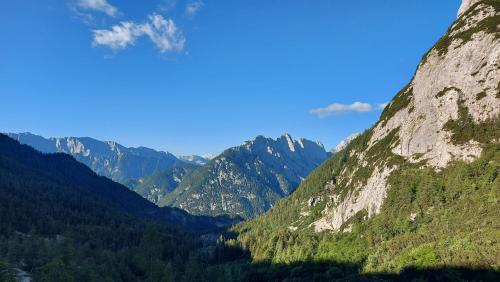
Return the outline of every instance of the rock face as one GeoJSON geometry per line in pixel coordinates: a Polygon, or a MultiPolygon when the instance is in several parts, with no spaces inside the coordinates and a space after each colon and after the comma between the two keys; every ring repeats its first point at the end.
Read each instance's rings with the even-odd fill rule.
{"type": "Polygon", "coordinates": [[[458,17],[459,17],[464,13],[471,8],[471,6],[479,2],[481,2],[481,0],[463,0],[458,12],[458,17]]]}
{"type": "Polygon", "coordinates": [[[157,204],[163,200],[163,198],[174,190],[188,174],[192,172],[198,165],[187,163],[183,165],[171,168],[137,179],[131,179],[125,182],[125,185],[153,203],[157,204]]]}
{"type": "Polygon", "coordinates": [[[305,139],[293,140],[290,135],[286,134],[275,140],[260,136],[239,146],[227,150],[204,166],[197,169],[186,177],[175,191],[159,204],[179,207],[195,214],[214,215],[224,214],[237,215],[248,218],[267,211],[279,199],[292,192],[308,174],[330,156],[321,143],[309,141],[305,139]]]}
{"type": "Polygon", "coordinates": [[[151,149],[143,147],[135,148],[127,148],[115,142],[110,141],[106,142],[86,137],[80,138],[73,137],[55,138],[47,138],[28,133],[13,134],[11,132],[8,136],[24,144],[28,145],[44,153],[53,153],[58,152],[70,154],[79,161],[85,164],[98,174],[104,176],[121,183],[125,183],[132,179],[137,179],[172,168],[185,166],[185,162],[180,160],[173,155],[167,152],[161,152],[151,149]]]}
{"type": "Polygon", "coordinates": [[[336,176],[338,183],[342,183],[349,192],[340,198],[335,195],[333,200],[326,207],[321,217],[311,224],[316,231],[329,230],[337,230],[358,211],[367,210],[369,217],[378,213],[384,201],[388,185],[386,181],[392,170],[397,167],[398,162],[424,163],[439,170],[455,160],[471,161],[480,155],[485,144],[498,141],[500,128],[499,118],[500,110],[500,1],[471,1],[464,1],[460,9],[459,17],[446,34],[425,56],[419,66],[413,79],[394,99],[387,107],[378,123],[372,129],[365,133],[366,145],[359,150],[351,148],[349,155],[357,159],[357,163],[343,168],[336,176]],[[361,169],[369,172],[365,178],[356,176],[361,169]]]}

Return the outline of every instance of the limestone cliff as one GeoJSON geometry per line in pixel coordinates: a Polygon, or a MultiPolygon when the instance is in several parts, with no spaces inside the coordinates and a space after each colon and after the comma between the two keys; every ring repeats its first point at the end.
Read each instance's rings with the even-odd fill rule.
{"type": "Polygon", "coordinates": [[[424,57],[417,70],[413,79],[393,100],[387,107],[378,123],[364,135],[368,143],[359,150],[353,149],[348,153],[358,161],[351,167],[346,167],[336,175],[337,184],[343,185],[349,192],[341,197],[333,195],[323,211],[323,215],[312,224],[316,231],[337,229],[360,210],[367,209],[369,217],[378,213],[384,201],[389,186],[385,180],[397,166],[398,161],[406,161],[434,167],[437,171],[455,160],[472,161],[481,154],[484,144],[498,141],[500,102],[500,1],[465,0],[461,6],[456,22],[451,26],[447,33],[424,57]],[[368,177],[357,177],[359,171],[369,171],[368,177]]]}

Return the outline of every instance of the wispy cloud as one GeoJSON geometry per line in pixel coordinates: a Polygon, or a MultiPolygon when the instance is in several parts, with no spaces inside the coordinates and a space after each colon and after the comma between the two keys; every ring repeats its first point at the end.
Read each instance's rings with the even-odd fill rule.
{"type": "Polygon", "coordinates": [[[101,12],[106,14],[109,16],[114,17],[118,15],[119,11],[116,7],[108,3],[107,0],[77,0],[75,4],[80,8],[85,10],[101,12]]]}
{"type": "Polygon", "coordinates": [[[185,8],[185,12],[188,17],[192,17],[195,16],[204,5],[203,1],[199,0],[195,1],[193,1],[188,3],[185,8]]]}
{"type": "Polygon", "coordinates": [[[170,52],[181,52],[184,48],[185,38],[182,33],[177,27],[174,21],[170,19],[166,19],[156,13],[148,17],[147,21],[141,23],[137,23],[130,21],[121,22],[120,24],[112,26],[111,29],[103,29],[93,30],[93,46],[103,46],[108,47],[115,51],[126,48],[129,46],[134,45],[137,39],[143,36],[147,36],[154,43],[161,53],[170,52]]]}
{"type": "Polygon", "coordinates": [[[177,0],[163,0],[158,6],[158,10],[161,12],[168,12],[172,10],[176,7],[177,3],[177,0]]]}
{"type": "Polygon", "coordinates": [[[387,105],[387,103],[379,104],[375,106],[371,104],[367,103],[359,102],[355,102],[351,104],[334,103],[322,108],[317,108],[310,110],[310,113],[320,118],[324,118],[332,115],[351,112],[355,112],[364,113],[382,109],[387,105]]]}

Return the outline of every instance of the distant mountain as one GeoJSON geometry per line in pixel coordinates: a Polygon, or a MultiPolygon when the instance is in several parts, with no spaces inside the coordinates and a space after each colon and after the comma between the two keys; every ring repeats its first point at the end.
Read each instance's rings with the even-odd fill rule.
{"type": "Polygon", "coordinates": [[[190,155],[192,156],[179,156],[179,160],[180,159],[185,162],[192,164],[199,165],[204,165],[210,161],[210,160],[211,159],[200,156],[194,155],[190,155]]]}
{"type": "Polygon", "coordinates": [[[44,153],[53,153],[60,152],[69,154],[73,156],[79,161],[85,164],[98,174],[104,176],[121,183],[131,179],[135,179],[151,175],[164,170],[178,166],[182,166],[184,162],[168,152],[162,152],[143,147],[133,148],[128,148],[112,141],[101,141],[87,137],[80,137],[46,138],[29,133],[8,133],[8,136],[18,141],[22,144],[28,145],[44,153]]]}
{"type": "Polygon", "coordinates": [[[138,179],[130,179],[123,184],[125,185],[153,203],[157,203],[176,188],[184,178],[188,174],[192,172],[198,166],[194,164],[186,163],[181,166],[170,168],[153,174],[149,176],[142,177],[138,179]]]}
{"type": "Polygon", "coordinates": [[[332,153],[336,153],[346,148],[354,139],[360,135],[360,133],[353,133],[344,139],[340,142],[339,143],[336,147],[331,150],[332,153]]]}
{"type": "Polygon", "coordinates": [[[290,135],[286,134],[275,140],[260,136],[239,146],[227,150],[204,166],[198,168],[185,177],[178,187],[164,199],[159,202],[160,205],[168,205],[182,208],[194,214],[211,215],[229,214],[249,218],[264,212],[273,206],[275,202],[293,191],[308,174],[330,156],[321,143],[309,141],[305,139],[293,140],[290,135]]]}
{"type": "MultiPolygon", "coordinates": [[[[213,232],[234,222],[234,219],[193,216],[181,210],[167,207],[159,208],[122,185],[98,175],[69,155],[60,153],[52,154],[43,154],[0,133],[0,251],[0,281],[169,281],[174,277],[183,276],[184,270],[192,272],[193,268],[183,267],[202,245],[197,233],[213,232]],[[165,265],[175,263],[176,268],[165,272],[165,265]],[[21,274],[28,280],[20,279],[21,274]]],[[[180,281],[193,281],[187,278],[180,281]]]]}
{"type": "MultiPolygon", "coordinates": [[[[119,211],[138,217],[155,221],[172,226],[185,228],[191,230],[206,230],[232,223],[231,219],[221,217],[216,218],[193,216],[182,210],[168,207],[160,208],[140,196],[126,187],[105,177],[99,176],[86,166],[75,160],[72,156],[60,153],[50,154],[43,154],[28,146],[22,145],[5,135],[0,134],[0,157],[5,163],[3,181],[10,183],[17,181],[22,181],[23,176],[32,179],[43,178],[62,187],[75,196],[85,198],[90,197],[101,205],[105,205],[119,211]],[[19,175],[9,180],[10,174],[19,175]],[[8,172],[12,168],[15,172],[8,172]]],[[[31,195],[47,193],[39,183],[31,185],[24,185],[25,192],[31,195]]],[[[50,195],[50,197],[56,197],[58,195],[50,195]]],[[[59,197],[64,198],[65,194],[59,197]]]]}
{"type": "Polygon", "coordinates": [[[183,177],[195,167],[207,163],[207,159],[197,156],[182,157],[178,158],[172,154],[143,147],[133,148],[128,148],[112,141],[101,141],[86,137],[80,137],[46,138],[29,133],[8,133],[8,136],[22,143],[30,146],[44,153],[65,153],[71,155],[100,175],[105,176],[128,187],[154,203],[156,203],[167,194],[177,187],[183,177]]]}

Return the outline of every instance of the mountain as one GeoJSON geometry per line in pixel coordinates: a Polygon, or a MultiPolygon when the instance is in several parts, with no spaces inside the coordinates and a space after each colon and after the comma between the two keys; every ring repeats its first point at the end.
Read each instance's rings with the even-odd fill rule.
{"type": "Polygon", "coordinates": [[[44,153],[64,153],[72,155],[76,159],[89,167],[98,174],[125,185],[150,201],[156,203],[166,195],[175,189],[185,175],[193,170],[195,166],[205,164],[208,160],[202,157],[196,156],[182,157],[178,158],[167,152],[163,152],[143,147],[133,148],[128,148],[112,141],[101,141],[86,137],[79,138],[75,137],[53,138],[46,138],[29,133],[8,133],[8,136],[22,143],[30,146],[44,153]]]}
{"type": "Polygon", "coordinates": [[[186,175],[192,172],[198,165],[186,163],[181,166],[175,167],[154,173],[151,175],[135,179],[128,180],[123,184],[150,201],[156,204],[162,200],[167,195],[177,188],[186,175]]]}
{"type": "MultiPolygon", "coordinates": [[[[91,197],[99,202],[122,212],[141,218],[160,222],[166,225],[181,227],[195,231],[201,231],[231,224],[233,220],[225,217],[214,218],[191,215],[182,210],[168,207],[160,208],[140,196],[126,187],[107,178],[97,174],[71,156],[63,153],[47,154],[41,153],[26,145],[21,144],[5,135],[0,134],[0,157],[14,168],[19,168],[22,173],[16,172],[20,175],[25,172],[58,184],[75,195],[83,194],[76,197],[91,197]]],[[[29,194],[35,195],[45,192],[37,189],[37,184],[32,187],[27,184],[24,188],[30,190],[29,194]]],[[[9,165],[5,165],[7,176],[5,180],[9,180],[9,165]]],[[[17,178],[12,177],[12,181],[21,180],[21,176],[17,178]]]]}
{"type": "Polygon", "coordinates": [[[291,193],[310,172],[324,161],[330,155],[319,142],[313,142],[305,139],[293,140],[290,135],[286,134],[275,140],[260,136],[239,146],[228,149],[205,165],[198,168],[188,175],[184,179],[176,189],[159,202],[160,205],[167,205],[182,208],[194,214],[213,215],[229,214],[249,218],[264,212],[271,208],[277,200],[291,193]]]}
{"type": "Polygon", "coordinates": [[[152,175],[154,173],[175,167],[184,165],[186,163],[168,152],[161,152],[151,149],[143,147],[133,148],[128,148],[110,140],[106,142],[86,137],[79,138],[75,137],[51,138],[47,139],[30,133],[8,133],[8,136],[18,141],[22,144],[28,145],[44,153],[66,153],[71,155],[81,162],[85,164],[98,174],[104,176],[121,183],[125,183],[126,181],[152,175]]]}
{"type": "MultiPolygon", "coordinates": [[[[377,123],[311,173],[292,195],[279,202],[267,213],[234,228],[241,246],[250,251],[254,261],[291,264],[305,261],[340,262],[353,266],[363,273],[403,273],[406,268],[419,269],[451,266],[498,270],[500,251],[500,215],[500,62],[500,0],[469,0],[463,2],[457,19],[446,33],[422,59],[411,82],[396,95],[385,109],[377,123]]],[[[438,279],[451,281],[475,279],[463,277],[457,272],[450,271],[438,279]]],[[[339,268],[324,274],[329,277],[342,277],[343,269],[339,268]]],[[[497,273],[491,281],[499,278],[497,273]]]]}
{"type": "Polygon", "coordinates": [[[98,175],[69,155],[60,153],[52,154],[43,154],[0,133],[0,251],[0,281],[17,281],[21,276],[38,281],[165,281],[176,280],[190,281],[193,272],[201,271],[197,257],[202,243],[199,232],[215,232],[232,223],[235,219],[192,216],[181,210],[170,208],[159,208],[122,185],[98,175]]]}

